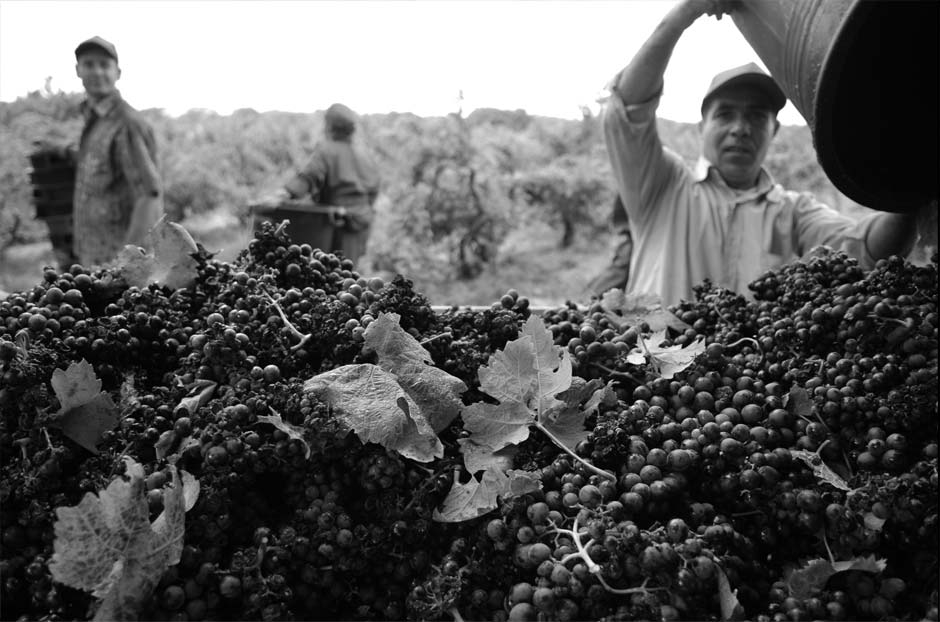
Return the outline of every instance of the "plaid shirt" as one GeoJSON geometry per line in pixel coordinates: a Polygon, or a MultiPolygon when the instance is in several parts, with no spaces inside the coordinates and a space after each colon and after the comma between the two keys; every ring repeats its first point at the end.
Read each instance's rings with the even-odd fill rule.
{"type": "Polygon", "coordinates": [[[153,129],[144,118],[116,93],[94,104],[87,100],[81,105],[85,122],[78,150],[73,208],[74,232],[74,250],[79,262],[87,267],[106,263],[114,259],[123,246],[136,200],[144,196],[160,196],[161,182],[157,166],[157,150],[153,129]]]}

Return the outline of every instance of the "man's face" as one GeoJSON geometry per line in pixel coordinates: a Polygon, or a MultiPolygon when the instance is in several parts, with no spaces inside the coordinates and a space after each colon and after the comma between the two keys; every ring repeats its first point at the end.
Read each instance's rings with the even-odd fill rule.
{"type": "Polygon", "coordinates": [[[742,189],[750,188],[756,184],[760,169],[772,139],[780,125],[761,90],[749,85],[732,85],[716,93],[708,104],[700,125],[703,141],[703,154],[717,169],[727,184],[732,187],[742,189]]]}
{"type": "Polygon", "coordinates": [[[81,79],[86,92],[92,99],[99,99],[111,94],[116,90],[115,85],[121,74],[117,61],[102,51],[93,49],[82,53],[77,60],[76,69],[77,76],[81,79]]]}

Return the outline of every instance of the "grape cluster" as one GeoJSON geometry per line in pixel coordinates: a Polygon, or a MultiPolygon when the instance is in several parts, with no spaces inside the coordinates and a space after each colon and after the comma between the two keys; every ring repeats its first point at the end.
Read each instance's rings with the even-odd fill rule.
{"type": "Polygon", "coordinates": [[[306,378],[342,365],[375,361],[363,333],[380,314],[390,312],[426,348],[434,364],[466,383],[465,404],[480,401],[478,369],[513,339],[532,312],[527,298],[512,289],[487,309],[455,308],[436,313],[407,278],[363,278],[344,257],[290,242],[282,227],[266,224],[236,260],[227,264],[200,250],[194,284],[186,288],[128,287],[117,270],[47,269],[37,287],[0,301],[0,593],[3,619],[85,620],[94,608],[92,596],[53,581],[48,566],[53,553],[55,507],[75,506],[86,492],[97,493],[122,472],[124,455],[143,464],[151,520],[162,512],[170,458],[200,481],[200,495],[187,516],[181,562],[167,569],[140,614],[144,620],[436,620],[440,619],[539,620],[721,619],[728,606],[754,620],[937,619],[938,556],[937,263],[917,267],[893,257],[866,271],[842,253],[826,252],[768,273],[754,282],[749,297],[701,283],[694,299],[675,306],[663,346],[688,346],[704,340],[704,352],[668,379],[628,355],[653,331],[645,319],[631,326],[597,301],[585,307],[570,302],[541,316],[557,344],[570,354],[575,375],[612,384],[618,397],[587,416],[588,438],[572,449],[593,471],[534,429],[513,454],[514,467],[538,474],[541,490],[502,498],[497,511],[459,523],[437,522],[434,512],[456,482],[467,484],[471,474],[460,472],[461,418],[440,433],[445,456],[422,464],[350,434],[327,405],[301,389],[306,378]],[[94,454],[68,438],[56,423],[60,404],[49,382],[52,372],[84,359],[90,363],[121,414],[118,426],[104,433],[94,454]],[[861,563],[802,588],[799,572],[812,560],[861,563]],[[304,441],[260,418],[276,415],[286,424],[307,429],[304,441]]]}

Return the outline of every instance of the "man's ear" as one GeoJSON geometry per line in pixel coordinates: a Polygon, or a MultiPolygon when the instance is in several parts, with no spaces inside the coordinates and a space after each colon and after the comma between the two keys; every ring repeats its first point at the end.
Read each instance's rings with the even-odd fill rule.
{"type": "Polygon", "coordinates": [[[77,62],[75,65],[75,68],[76,76],[81,78],[79,70],[79,65],[77,62]]]}
{"type": "Polygon", "coordinates": [[[774,116],[773,123],[774,123],[773,136],[776,136],[781,124],[780,124],[779,120],[775,117],[774,116]]]}

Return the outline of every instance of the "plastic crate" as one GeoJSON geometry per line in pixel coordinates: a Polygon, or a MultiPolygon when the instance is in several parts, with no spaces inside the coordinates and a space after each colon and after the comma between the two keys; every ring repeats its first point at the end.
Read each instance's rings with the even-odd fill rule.
{"type": "Polygon", "coordinates": [[[56,204],[67,203],[71,205],[73,199],[74,189],[74,182],[61,183],[53,184],[33,184],[33,197],[35,205],[44,204],[56,204]]]}
{"type": "Polygon", "coordinates": [[[36,217],[43,220],[72,214],[72,203],[70,199],[57,202],[44,202],[35,204],[35,209],[36,217]]]}

